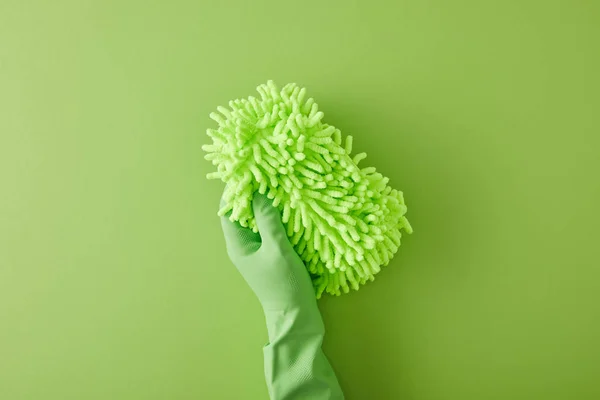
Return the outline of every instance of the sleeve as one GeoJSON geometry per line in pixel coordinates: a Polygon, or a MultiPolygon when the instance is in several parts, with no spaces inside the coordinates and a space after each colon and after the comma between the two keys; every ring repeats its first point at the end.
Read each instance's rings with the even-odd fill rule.
{"type": "Polygon", "coordinates": [[[344,396],[334,372],[321,347],[324,335],[324,326],[318,310],[310,315],[306,315],[298,310],[287,310],[285,311],[265,312],[269,337],[269,342],[264,348],[265,375],[271,400],[343,400],[344,396]]]}

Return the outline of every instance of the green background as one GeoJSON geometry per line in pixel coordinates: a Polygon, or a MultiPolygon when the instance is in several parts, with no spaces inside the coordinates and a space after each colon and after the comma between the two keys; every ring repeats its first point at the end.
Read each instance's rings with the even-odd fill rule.
{"type": "Polygon", "coordinates": [[[325,348],[349,399],[481,400],[506,399],[600,399],[600,284],[598,235],[600,188],[600,75],[600,5],[592,0],[558,1],[301,1],[0,1],[0,400],[267,399],[261,361],[266,332],[259,305],[226,256],[216,211],[222,183],[203,179],[212,166],[201,158],[206,128],[214,126],[207,114],[230,99],[253,94],[255,86],[272,78],[281,85],[293,81],[307,87],[324,112],[326,121],[355,136],[355,150],[369,153],[367,162],[391,178],[391,184],[405,193],[415,234],[406,238],[399,254],[372,284],[341,298],[325,297],[320,303],[328,331],[325,348]]]}

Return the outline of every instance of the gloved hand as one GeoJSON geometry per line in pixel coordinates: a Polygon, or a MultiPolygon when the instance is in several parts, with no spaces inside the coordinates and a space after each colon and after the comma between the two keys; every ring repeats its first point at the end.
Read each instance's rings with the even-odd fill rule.
{"type": "Polygon", "coordinates": [[[255,233],[226,217],[221,218],[228,255],[254,292],[261,304],[266,318],[269,342],[264,349],[266,379],[271,399],[308,399],[312,400],[343,399],[343,394],[332,369],[321,348],[324,331],[324,326],[316,301],[315,293],[308,271],[288,240],[279,212],[265,195],[256,194],[252,204],[259,232],[255,233]]]}
{"type": "Polygon", "coordinates": [[[228,254],[230,258],[247,282],[258,298],[265,311],[283,312],[294,308],[315,309],[316,305],[315,294],[311,280],[306,268],[289,241],[278,210],[266,196],[257,193],[253,200],[253,208],[259,233],[255,233],[251,230],[231,221],[226,217],[221,218],[228,254]]]}

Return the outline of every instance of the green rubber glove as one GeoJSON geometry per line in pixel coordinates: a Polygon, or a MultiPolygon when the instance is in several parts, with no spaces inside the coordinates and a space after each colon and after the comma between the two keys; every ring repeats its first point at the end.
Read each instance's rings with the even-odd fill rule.
{"type": "Polygon", "coordinates": [[[253,208],[259,232],[255,233],[226,217],[221,218],[229,257],[245,279],[261,303],[266,319],[269,342],[264,348],[265,374],[270,396],[272,400],[303,399],[317,400],[326,399],[343,399],[344,397],[335,375],[321,348],[324,332],[324,326],[316,301],[314,289],[309,275],[303,263],[289,242],[279,212],[265,195],[256,194],[253,200],[253,208]]]}

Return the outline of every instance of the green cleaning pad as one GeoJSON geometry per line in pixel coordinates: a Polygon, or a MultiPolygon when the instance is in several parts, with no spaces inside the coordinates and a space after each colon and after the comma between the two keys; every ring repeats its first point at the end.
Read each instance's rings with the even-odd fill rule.
{"type": "Polygon", "coordinates": [[[212,138],[213,144],[203,146],[207,159],[217,166],[217,171],[207,174],[208,179],[220,179],[227,184],[223,197],[224,205],[219,211],[220,216],[230,213],[230,219],[257,232],[251,204],[254,193],[266,194],[280,211],[290,242],[309,270],[318,298],[324,291],[337,295],[348,292],[373,279],[383,266],[387,265],[400,246],[401,230],[411,233],[412,229],[405,216],[406,210],[402,192],[388,186],[389,179],[376,171],[374,167],[360,168],[357,164],[367,156],[363,152],[352,156],[352,136],[347,136],[344,142],[340,130],[323,122],[323,114],[313,99],[306,97],[306,89],[291,83],[280,89],[270,81],[257,87],[260,98],[252,97],[230,101],[229,108],[219,107],[209,116],[220,125],[217,129],[208,129],[207,134],[212,138]]]}

